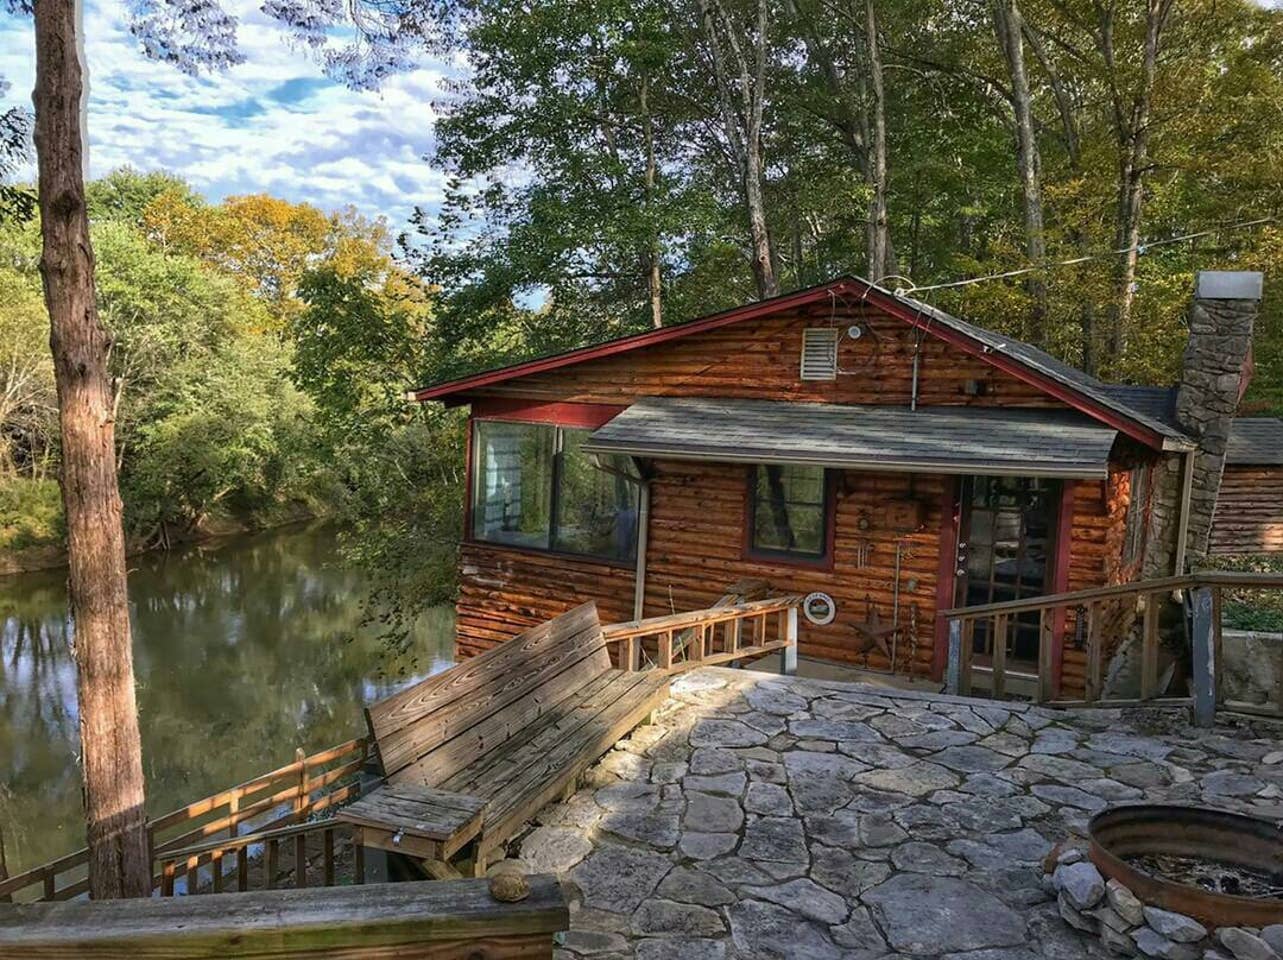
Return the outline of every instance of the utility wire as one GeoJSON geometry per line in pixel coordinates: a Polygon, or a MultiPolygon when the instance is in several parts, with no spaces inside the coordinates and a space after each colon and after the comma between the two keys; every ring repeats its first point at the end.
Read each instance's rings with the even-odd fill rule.
{"type": "MultiPolygon", "coordinates": [[[[1175,237],[1144,243],[1100,253],[1090,254],[1059,261],[1049,261],[1029,267],[992,274],[930,285],[897,287],[894,293],[898,296],[909,296],[920,292],[963,287],[988,281],[1013,278],[1057,267],[1076,265],[1088,262],[1102,260],[1136,251],[1141,256],[1152,248],[1180,243],[1229,231],[1249,228],[1277,222],[1277,217],[1264,217],[1220,226],[1175,237]]],[[[910,279],[905,277],[894,276],[882,279],[910,279]]]]}

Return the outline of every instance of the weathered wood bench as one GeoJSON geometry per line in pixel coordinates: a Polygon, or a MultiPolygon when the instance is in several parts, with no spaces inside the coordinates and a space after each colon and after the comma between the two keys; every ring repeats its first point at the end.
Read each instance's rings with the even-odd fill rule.
{"type": "Polygon", "coordinates": [[[590,602],[366,708],[366,718],[386,782],[339,815],[361,828],[365,844],[422,858],[432,876],[452,876],[454,856],[470,858],[473,875],[483,874],[488,857],[545,803],[573,790],[581,773],[667,698],[668,678],[662,671],[635,672],[613,669],[595,604],[590,602]]]}

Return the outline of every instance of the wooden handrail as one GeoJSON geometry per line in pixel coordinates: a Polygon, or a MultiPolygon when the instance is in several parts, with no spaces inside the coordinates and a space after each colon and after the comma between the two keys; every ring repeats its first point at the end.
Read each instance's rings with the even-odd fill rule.
{"type": "Polygon", "coordinates": [[[780,612],[800,606],[803,598],[799,595],[788,595],[743,603],[647,618],[604,625],[602,629],[608,643],[672,630],[677,631],[691,627],[780,612]]]}
{"type": "Polygon", "coordinates": [[[94,960],[111,957],[274,958],[337,956],[361,960],[394,956],[454,956],[551,957],[555,933],[569,928],[569,913],[564,894],[554,876],[538,875],[529,878],[530,894],[519,903],[501,903],[491,896],[487,880],[431,881],[247,892],[233,897],[194,897],[28,904],[0,907],[0,955],[8,957],[72,957],[94,960]]]}
{"type": "MultiPolygon", "coordinates": [[[[367,738],[354,738],[292,762],[148,821],[147,826],[149,840],[157,859],[168,858],[175,849],[223,831],[235,831],[242,823],[292,800],[300,800],[288,814],[268,825],[272,828],[284,821],[308,816],[350,796],[351,787],[333,787],[337,781],[359,772],[368,754],[367,738]],[[222,809],[228,810],[225,814],[200,823],[192,829],[162,839],[161,834],[178,826],[207,817],[222,809]],[[350,756],[348,761],[328,770],[318,768],[350,756]],[[310,796],[326,789],[314,801],[310,796]],[[310,770],[316,770],[315,775],[303,776],[310,770]]],[[[59,875],[86,866],[89,850],[83,848],[0,881],[0,899],[34,885],[42,885],[41,900],[63,899],[77,895],[86,889],[86,881],[81,879],[60,888],[58,884],[59,875]]],[[[226,840],[210,841],[228,844],[230,836],[226,840]]]]}
{"type": "Polygon", "coordinates": [[[1141,595],[1196,588],[1202,586],[1238,587],[1245,589],[1283,588],[1283,575],[1227,571],[1204,571],[1186,575],[1152,579],[1017,600],[941,610],[936,617],[948,619],[970,619],[1002,613],[1031,612],[1047,608],[1130,595],[1141,595]]]}

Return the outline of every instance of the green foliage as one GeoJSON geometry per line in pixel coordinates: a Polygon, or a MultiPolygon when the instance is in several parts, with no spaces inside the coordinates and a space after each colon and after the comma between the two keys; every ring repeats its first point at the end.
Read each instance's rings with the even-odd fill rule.
{"type": "MultiPolygon", "coordinates": [[[[1283,597],[1278,590],[1259,590],[1241,589],[1228,592],[1223,603],[1223,614],[1225,625],[1235,629],[1276,632],[1283,632],[1283,597]]],[[[1263,554],[1226,557],[1216,557],[1215,569],[1254,573],[1283,574],[1283,556],[1275,554],[1263,554]]]]}
{"type": "Polygon", "coordinates": [[[59,542],[64,534],[61,498],[58,482],[49,479],[41,480],[12,476],[0,479],[0,551],[12,551],[59,542]]]}
{"type": "MultiPolygon", "coordinates": [[[[458,373],[639,330],[649,322],[645,270],[654,257],[662,265],[664,318],[673,323],[753,298],[744,193],[728,156],[707,43],[695,4],[627,4],[611,0],[540,0],[517,7],[488,0],[450,4],[452,41],[471,69],[445,105],[434,159],[450,176],[442,211],[417,215],[419,268],[444,291],[437,312],[443,369],[458,373]]],[[[1136,300],[1116,351],[1110,349],[1119,294],[1114,255],[1047,271],[1048,305],[1041,346],[1077,365],[1090,345],[1104,377],[1130,382],[1169,384],[1177,374],[1193,274],[1200,269],[1262,269],[1268,282],[1248,409],[1283,410],[1283,298],[1275,295],[1283,254],[1277,225],[1217,232],[1217,226],[1276,214],[1283,202],[1283,114],[1283,12],[1245,0],[1196,0],[1172,7],[1155,72],[1143,186],[1142,243],[1210,229],[1200,240],[1146,248],[1138,266],[1136,300]]],[[[925,0],[876,0],[886,97],[890,233],[902,277],[887,278],[889,287],[932,284],[1028,267],[1006,66],[986,5],[925,0]]],[[[768,0],[763,140],[765,205],[781,282],[786,290],[866,269],[870,79],[863,9],[803,0],[768,0]]],[[[1020,5],[1040,157],[1046,254],[1054,262],[1117,248],[1124,128],[1142,87],[1146,5],[1110,7],[1113,53],[1100,52],[1100,11],[1088,4],[1034,0],[1020,5]]],[[[1016,336],[1033,337],[1033,301],[1022,277],[922,295],[937,305],[1016,336]]],[[[712,5],[741,27],[754,18],[749,4],[725,0],[712,5]]],[[[751,58],[751,30],[735,37],[751,58]]]]}

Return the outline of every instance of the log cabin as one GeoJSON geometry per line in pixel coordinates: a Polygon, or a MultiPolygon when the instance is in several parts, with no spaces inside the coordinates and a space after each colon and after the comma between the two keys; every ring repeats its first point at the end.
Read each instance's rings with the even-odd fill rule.
{"type": "MultiPolygon", "coordinates": [[[[1208,272],[1198,275],[1181,384],[1169,390],[1106,384],[1033,347],[853,276],[701,318],[416,389],[410,400],[469,406],[465,527],[459,562],[457,654],[472,655],[586,600],[596,600],[604,620],[621,621],[708,606],[738,583],[766,582],[776,591],[806,595],[798,645],[803,655],[899,674],[940,679],[948,642],[936,611],[1100,586],[1187,569],[1211,550],[1237,544],[1241,522],[1221,511],[1216,535],[1210,527],[1223,472],[1240,468],[1240,435],[1230,444],[1230,426],[1251,372],[1251,329],[1263,289],[1261,274],[1208,272]]],[[[1015,623],[1006,648],[1009,665],[1038,658],[1038,627],[1015,623]]],[[[1071,689],[1080,674],[1060,623],[1054,640],[1056,680],[1071,689]]],[[[1235,496],[1260,524],[1270,523],[1251,492],[1235,496]]]]}

